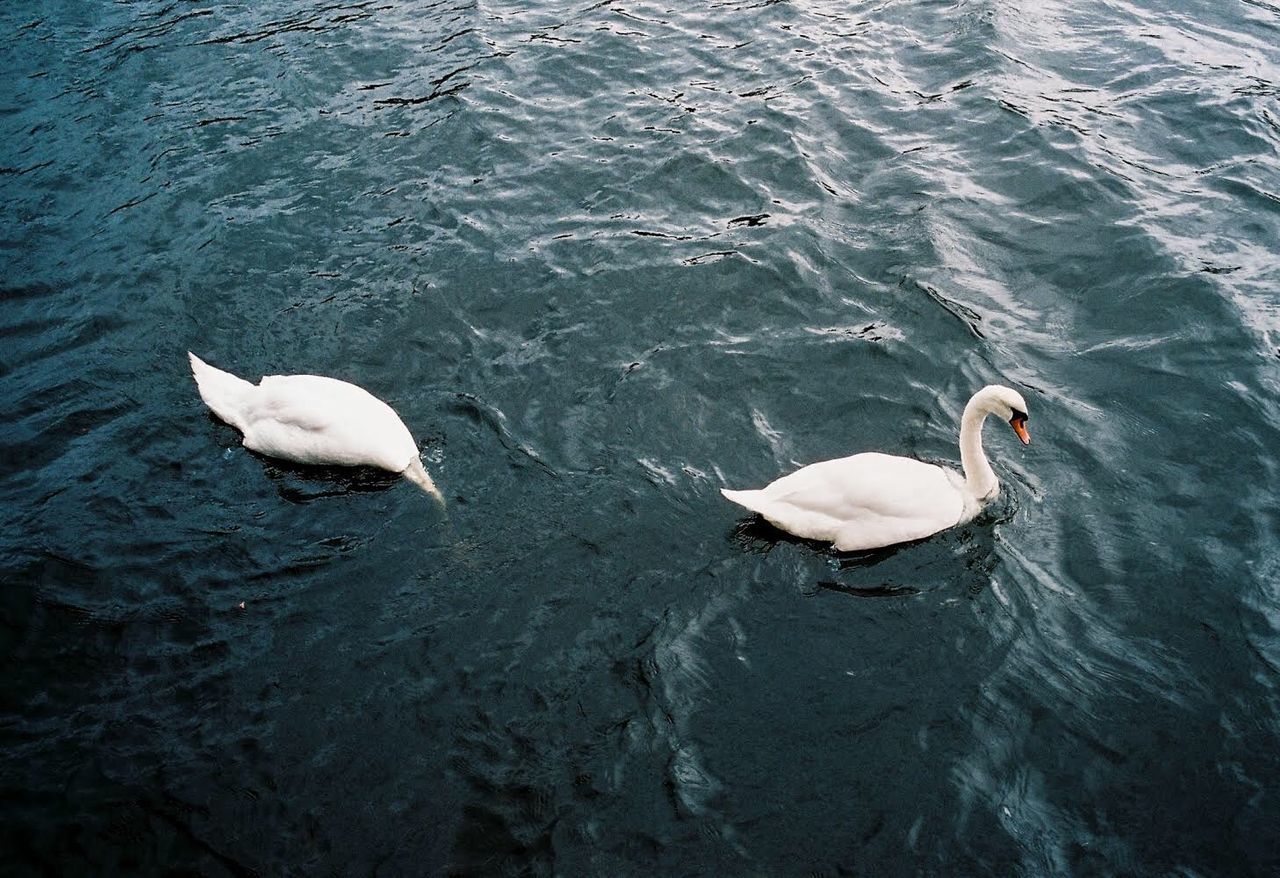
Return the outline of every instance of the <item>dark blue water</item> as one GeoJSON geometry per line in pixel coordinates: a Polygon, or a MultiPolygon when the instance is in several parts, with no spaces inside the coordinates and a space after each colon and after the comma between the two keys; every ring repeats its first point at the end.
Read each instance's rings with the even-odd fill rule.
{"type": "Polygon", "coordinates": [[[683,7],[637,2],[14,2],[0,6],[0,408],[0,870],[7,874],[1058,875],[1276,875],[1280,868],[1280,11],[1270,2],[722,2],[683,7]],[[971,391],[997,380],[1028,397],[1033,445],[988,428],[1003,498],[977,522],[896,551],[845,558],[743,518],[717,489],[760,484],[805,462],[870,449],[955,461],[957,415],[971,391]],[[203,409],[186,368],[187,349],[241,375],[312,371],[362,383],[402,413],[451,503],[447,521],[413,485],[367,472],[314,471],[257,458],[203,409]]]}

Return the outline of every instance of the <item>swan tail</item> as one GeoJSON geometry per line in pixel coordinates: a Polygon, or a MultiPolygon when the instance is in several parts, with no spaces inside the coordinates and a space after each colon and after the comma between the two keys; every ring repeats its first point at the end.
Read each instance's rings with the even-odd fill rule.
{"type": "Polygon", "coordinates": [[[723,496],[730,501],[751,511],[758,513],[762,512],[762,499],[760,490],[733,490],[721,487],[720,491],[723,496]]]}
{"type": "Polygon", "coordinates": [[[209,365],[192,353],[188,352],[191,368],[202,400],[215,415],[225,422],[244,431],[241,413],[252,391],[257,390],[256,386],[245,380],[209,365]]]}
{"type": "Polygon", "coordinates": [[[434,498],[443,509],[446,505],[445,499],[423,465],[419,457],[414,456],[406,468],[402,471],[402,475],[434,498]]]}

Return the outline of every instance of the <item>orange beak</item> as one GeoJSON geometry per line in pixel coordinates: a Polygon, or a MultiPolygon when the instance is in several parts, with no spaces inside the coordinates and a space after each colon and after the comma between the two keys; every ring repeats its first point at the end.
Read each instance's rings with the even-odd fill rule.
{"type": "Polygon", "coordinates": [[[1024,445],[1029,445],[1031,440],[1026,427],[1026,418],[1016,417],[1010,421],[1011,426],[1018,437],[1024,445]]]}

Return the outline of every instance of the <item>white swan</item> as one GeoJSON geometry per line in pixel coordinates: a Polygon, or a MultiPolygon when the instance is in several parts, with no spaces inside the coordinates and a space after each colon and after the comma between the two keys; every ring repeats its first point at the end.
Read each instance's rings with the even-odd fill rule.
{"type": "Polygon", "coordinates": [[[868,453],[810,464],[759,489],[737,491],[721,488],[721,493],[731,501],[757,513],[782,530],[799,537],[833,543],[839,551],[861,551],[919,539],[971,519],[999,492],[999,484],[982,448],[981,429],[987,414],[995,414],[1009,423],[1024,444],[1029,444],[1026,403],[1015,390],[992,384],[975,393],[965,407],[961,422],[960,447],[964,478],[951,469],[900,456],[868,453]]]}
{"type": "Polygon", "coordinates": [[[358,386],[340,380],[312,375],[266,376],[256,385],[208,365],[189,351],[190,364],[201,398],[217,417],[242,432],[244,447],[265,455],[306,464],[367,465],[404,475],[443,504],[444,498],[421,463],[416,443],[398,415],[386,404],[358,386]]]}

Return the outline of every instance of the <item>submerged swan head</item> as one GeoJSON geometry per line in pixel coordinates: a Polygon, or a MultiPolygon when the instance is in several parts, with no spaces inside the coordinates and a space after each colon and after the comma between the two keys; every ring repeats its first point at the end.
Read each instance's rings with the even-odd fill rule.
{"type": "Polygon", "coordinates": [[[1008,422],[1024,445],[1030,445],[1030,437],[1026,425],[1028,419],[1027,406],[1021,395],[1012,389],[1001,385],[988,385],[973,395],[966,406],[962,417],[960,441],[961,458],[968,492],[980,503],[990,500],[999,491],[999,484],[982,448],[981,433],[983,423],[988,415],[993,414],[1008,422]]]}

